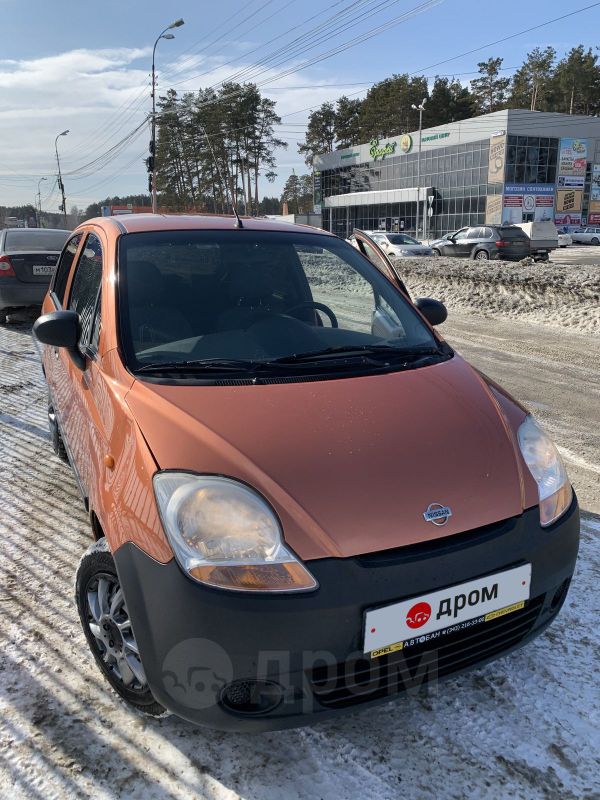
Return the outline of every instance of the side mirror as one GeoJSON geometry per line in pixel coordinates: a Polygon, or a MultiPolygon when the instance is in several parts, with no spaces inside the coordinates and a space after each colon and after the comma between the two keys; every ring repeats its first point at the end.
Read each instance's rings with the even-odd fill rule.
{"type": "Polygon", "coordinates": [[[86,361],[80,352],[78,346],[80,335],[80,322],[78,314],[72,310],[51,312],[38,318],[33,325],[33,333],[39,342],[58,348],[65,348],[76,366],[81,370],[85,369],[86,361]]]}
{"type": "Polygon", "coordinates": [[[446,321],[448,314],[445,305],[439,301],[431,298],[415,298],[415,305],[429,323],[433,326],[441,324],[446,321]]]}

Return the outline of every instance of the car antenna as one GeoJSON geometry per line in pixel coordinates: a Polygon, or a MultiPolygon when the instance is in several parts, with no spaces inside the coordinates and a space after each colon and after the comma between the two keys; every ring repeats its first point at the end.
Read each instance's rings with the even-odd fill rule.
{"type": "MultiPolygon", "coordinates": [[[[227,195],[229,198],[229,193],[226,182],[224,181],[218,161],[216,158],[212,144],[204,126],[201,126],[212,156],[214,164],[220,179],[222,186],[224,186],[227,195]]],[[[243,225],[242,220],[238,212],[236,203],[232,191],[231,196],[231,203],[234,214],[236,218],[235,228],[243,229],[243,225]]]]}

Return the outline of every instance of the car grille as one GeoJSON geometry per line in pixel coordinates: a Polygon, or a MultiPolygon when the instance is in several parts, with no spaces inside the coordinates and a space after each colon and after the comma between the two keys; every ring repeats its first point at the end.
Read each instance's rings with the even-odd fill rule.
{"type": "Polygon", "coordinates": [[[528,602],[522,610],[464,630],[375,660],[365,657],[342,663],[314,668],[308,676],[315,699],[322,705],[331,708],[341,708],[396,694],[446,676],[474,665],[481,661],[499,655],[515,646],[532,630],[543,604],[543,595],[528,602]]]}

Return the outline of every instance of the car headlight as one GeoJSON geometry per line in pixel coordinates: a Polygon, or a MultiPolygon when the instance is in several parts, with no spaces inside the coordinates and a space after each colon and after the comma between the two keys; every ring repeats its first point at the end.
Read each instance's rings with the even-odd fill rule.
{"type": "Polygon", "coordinates": [[[179,564],[192,578],[209,585],[229,589],[251,591],[304,591],[316,588],[317,582],[295,555],[285,546],[277,517],[265,500],[255,491],[235,480],[216,476],[206,476],[177,472],[162,472],[155,475],[153,480],[154,490],[164,529],[179,564]]]}
{"type": "Polygon", "coordinates": [[[532,417],[528,416],[520,426],[518,432],[518,440],[522,455],[538,487],[540,515],[540,524],[545,527],[550,525],[558,519],[569,507],[572,501],[572,489],[561,457],[555,445],[532,417]]]}

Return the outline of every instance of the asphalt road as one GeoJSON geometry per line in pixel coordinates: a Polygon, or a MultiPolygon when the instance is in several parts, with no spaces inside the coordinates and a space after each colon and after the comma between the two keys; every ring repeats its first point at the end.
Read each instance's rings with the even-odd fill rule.
{"type": "Polygon", "coordinates": [[[578,265],[587,265],[600,264],[600,246],[575,244],[568,247],[555,250],[551,255],[551,261],[556,263],[578,265]]]}
{"type": "Polygon", "coordinates": [[[448,322],[442,326],[441,331],[451,344],[475,366],[495,380],[532,411],[559,447],[583,509],[600,515],[600,337],[518,322],[458,315],[450,309],[448,322]]]}

